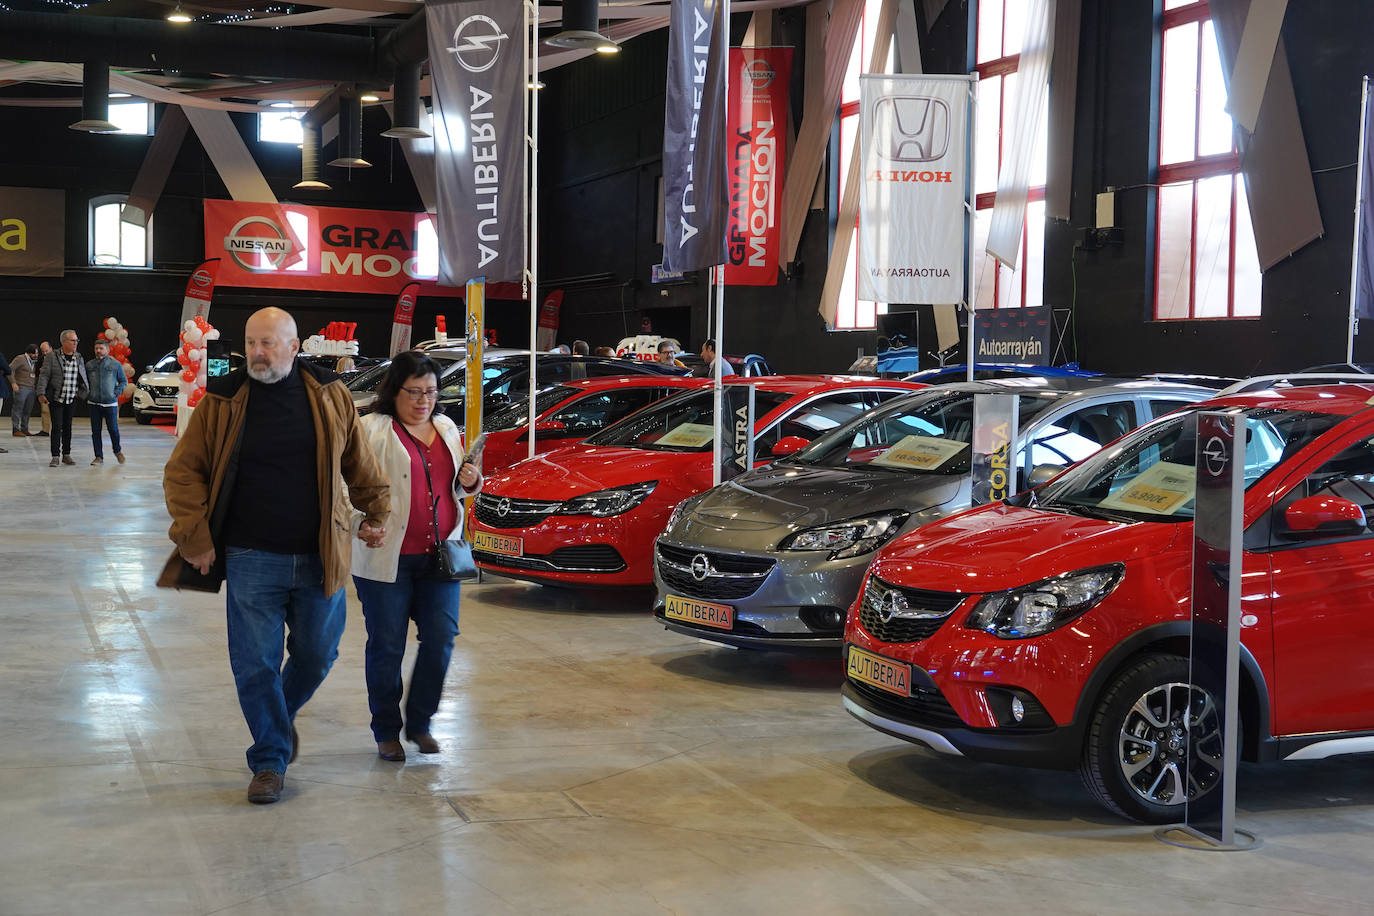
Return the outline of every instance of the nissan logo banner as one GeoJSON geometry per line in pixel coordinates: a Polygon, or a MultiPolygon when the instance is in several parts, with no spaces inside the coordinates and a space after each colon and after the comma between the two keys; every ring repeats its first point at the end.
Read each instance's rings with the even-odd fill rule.
{"type": "Polygon", "coordinates": [[[732,48],[730,54],[728,147],[730,195],[728,226],[728,259],[725,269],[726,285],[774,286],[777,282],[781,229],[781,200],[791,59],[791,48],[732,48]]]}
{"type": "Polygon", "coordinates": [[[969,81],[964,77],[862,75],[861,80],[861,157],[862,181],[858,238],[858,299],[882,302],[953,304],[964,299],[964,210],[968,179],[967,148],[969,81]]]}
{"type": "Polygon", "coordinates": [[[666,94],[663,163],[664,185],[664,248],[662,265],[665,271],[698,270],[725,263],[728,196],[725,168],[725,38],[721,0],[673,0],[671,8],[666,94]]]}
{"type": "Polygon", "coordinates": [[[435,103],[434,132],[439,251],[439,282],[461,288],[468,279],[484,275],[490,281],[521,281],[526,267],[527,90],[525,83],[528,32],[525,20],[525,5],[507,0],[474,0],[470,2],[427,2],[426,9],[430,69],[435,103]]]}

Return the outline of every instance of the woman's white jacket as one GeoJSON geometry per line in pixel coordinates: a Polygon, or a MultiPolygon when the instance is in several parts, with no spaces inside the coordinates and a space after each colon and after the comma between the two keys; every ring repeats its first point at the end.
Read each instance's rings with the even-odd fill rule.
{"type": "MultiPolygon", "coordinates": [[[[386,534],[380,548],[370,548],[355,537],[352,543],[352,572],[356,576],[382,582],[396,582],[401,547],[410,517],[411,501],[411,467],[410,454],[392,424],[394,419],[387,414],[373,413],[361,418],[359,422],[386,478],[391,485],[391,512],[385,523],[386,534]]],[[[433,419],[434,426],[451,453],[455,469],[460,468],[465,452],[462,433],[453,421],[445,415],[436,414],[433,419]]],[[[462,538],[465,519],[463,499],[480,491],[482,480],[471,490],[463,489],[454,476],[454,496],[457,503],[457,524],[445,539],[462,538]]],[[[362,513],[355,513],[353,528],[355,536],[363,518],[362,513]]]]}

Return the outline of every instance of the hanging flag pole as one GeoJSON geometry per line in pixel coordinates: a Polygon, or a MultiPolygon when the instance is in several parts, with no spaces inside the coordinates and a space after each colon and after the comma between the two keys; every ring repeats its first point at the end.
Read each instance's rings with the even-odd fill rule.
{"type": "Polygon", "coordinates": [[[975,69],[971,74],[968,91],[967,141],[965,158],[966,166],[965,213],[965,302],[968,324],[968,362],[966,380],[973,382],[976,358],[976,301],[974,267],[974,251],[976,204],[974,168],[976,164],[975,147],[976,140],[978,73],[975,69]]]}
{"type": "MultiPolygon", "coordinates": [[[[713,487],[722,483],[722,466],[724,450],[723,433],[726,421],[723,384],[723,366],[726,358],[723,332],[725,289],[725,264],[721,263],[714,268],[716,293],[715,306],[715,350],[713,388],[714,409],[716,418],[713,445],[713,487]]],[[[721,40],[723,74],[723,100],[729,100],[730,85],[729,49],[730,45],[730,0],[721,0],[721,20],[718,27],[724,30],[721,40]]],[[[720,113],[722,117],[722,136],[728,129],[728,104],[722,104],[720,113]]],[[[723,158],[727,157],[727,145],[723,144],[718,154],[723,158]]],[[[721,168],[729,168],[724,162],[721,168]]]]}
{"type": "MultiPolygon", "coordinates": [[[[1346,362],[1353,363],[1353,349],[1354,339],[1358,332],[1359,308],[1361,304],[1360,287],[1362,259],[1361,252],[1366,245],[1374,244],[1374,240],[1367,239],[1363,230],[1365,197],[1368,192],[1364,179],[1367,162],[1367,148],[1370,141],[1368,119],[1368,105],[1370,85],[1370,76],[1363,77],[1362,86],[1359,143],[1357,162],[1357,178],[1354,213],[1354,224],[1349,318],[1347,332],[1346,362]]],[[[1367,309],[1374,303],[1363,303],[1367,309]]]]}
{"type": "Polygon", "coordinates": [[[529,213],[528,230],[529,262],[526,274],[530,324],[529,348],[530,356],[528,403],[528,457],[533,458],[536,453],[536,416],[538,313],[540,304],[538,290],[538,178],[539,72],[539,20],[537,0],[525,0],[526,26],[530,33],[529,44],[531,52],[526,61],[526,89],[529,99],[529,131],[527,136],[530,158],[528,203],[529,213]]]}

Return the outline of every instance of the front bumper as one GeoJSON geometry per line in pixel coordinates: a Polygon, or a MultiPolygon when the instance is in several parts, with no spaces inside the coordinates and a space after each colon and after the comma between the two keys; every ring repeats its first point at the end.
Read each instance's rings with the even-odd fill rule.
{"type": "Polygon", "coordinates": [[[136,386],[131,401],[133,409],[146,414],[164,414],[171,415],[175,413],[176,394],[156,396],[146,388],[136,386]]]}
{"type": "Polygon", "coordinates": [[[671,631],[734,646],[775,649],[838,650],[843,646],[844,611],[854,602],[872,555],[833,561],[818,552],[787,551],[738,553],[661,540],[662,548],[654,551],[654,583],[657,591],[654,614],[671,631]],[[733,629],[721,630],[667,618],[664,611],[668,595],[728,605],[735,611],[733,629]],[[764,571],[747,580],[711,576],[701,582],[682,572],[682,561],[700,552],[728,566],[764,571]]]}
{"type": "MultiPolygon", "coordinates": [[[[480,568],[503,576],[537,583],[578,587],[645,587],[653,581],[650,566],[653,539],[661,529],[668,510],[647,502],[624,514],[602,518],[531,512],[529,525],[504,527],[483,522],[481,508],[474,512],[470,531],[508,539],[520,539],[520,556],[510,556],[474,548],[474,558],[480,568]]],[[[559,505],[556,501],[539,502],[543,508],[559,505]]],[[[532,504],[540,501],[525,500],[516,502],[532,504]]]]}

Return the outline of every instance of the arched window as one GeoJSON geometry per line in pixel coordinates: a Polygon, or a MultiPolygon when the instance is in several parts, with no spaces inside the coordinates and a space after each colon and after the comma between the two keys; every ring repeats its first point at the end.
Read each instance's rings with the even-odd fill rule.
{"type": "Polygon", "coordinates": [[[90,264],[102,267],[151,267],[152,222],[150,218],[146,227],[121,220],[121,214],[128,195],[104,195],[90,200],[89,223],[90,249],[90,264]]]}

